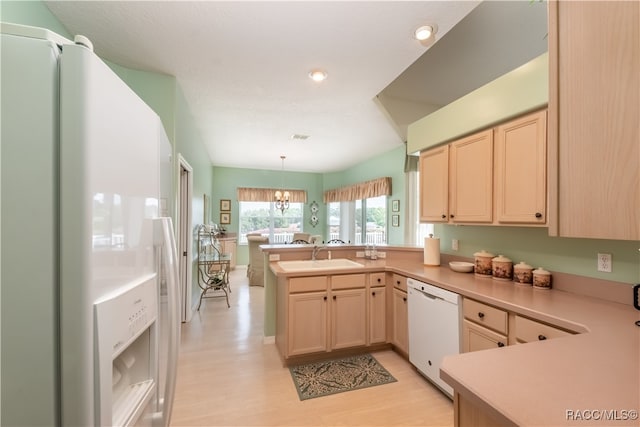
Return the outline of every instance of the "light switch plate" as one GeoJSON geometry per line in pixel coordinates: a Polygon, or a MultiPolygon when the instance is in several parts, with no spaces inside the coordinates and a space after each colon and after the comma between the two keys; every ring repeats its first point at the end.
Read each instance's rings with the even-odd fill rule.
{"type": "Polygon", "coordinates": [[[280,259],[280,254],[270,254],[269,257],[269,261],[279,261],[280,259]]]}

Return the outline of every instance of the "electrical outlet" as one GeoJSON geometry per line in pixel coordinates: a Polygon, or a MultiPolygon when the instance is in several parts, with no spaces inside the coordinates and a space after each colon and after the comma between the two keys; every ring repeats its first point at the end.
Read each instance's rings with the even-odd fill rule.
{"type": "Polygon", "coordinates": [[[386,252],[377,252],[377,253],[378,258],[382,258],[380,259],[386,258],[386,252]]]}
{"type": "Polygon", "coordinates": [[[611,254],[599,253],[598,252],[597,259],[597,270],[603,272],[612,272],[612,261],[611,254]]]}
{"type": "Polygon", "coordinates": [[[280,254],[270,254],[269,257],[269,261],[279,261],[280,259],[280,254]]]}
{"type": "Polygon", "coordinates": [[[452,239],[451,245],[451,249],[454,251],[458,251],[459,247],[459,243],[458,239],[452,239]]]}
{"type": "Polygon", "coordinates": [[[363,251],[357,251],[356,253],[356,257],[359,258],[364,258],[365,256],[365,252],[363,251]]]}

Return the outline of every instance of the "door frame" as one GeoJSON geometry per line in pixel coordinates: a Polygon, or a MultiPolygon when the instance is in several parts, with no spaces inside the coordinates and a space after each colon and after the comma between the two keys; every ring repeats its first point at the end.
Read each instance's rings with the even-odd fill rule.
{"type": "Polygon", "coordinates": [[[192,204],[193,182],[193,169],[182,155],[178,152],[176,166],[176,177],[177,181],[176,190],[176,233],[178,245],[180,285],[181,305],[181,318],[182,322],[190,322],[193,314],[191,307],[192,295],[192,247],[193,243],[192,228],[192,204]]]}

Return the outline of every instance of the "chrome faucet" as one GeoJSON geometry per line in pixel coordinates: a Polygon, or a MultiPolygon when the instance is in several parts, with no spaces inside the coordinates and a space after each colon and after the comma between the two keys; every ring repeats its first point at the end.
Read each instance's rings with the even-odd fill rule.
{"type": "Polygon", "coordinates": [[[316,260],[316,257],[319,252],[324,249],[326,249],[326,246],[320,246],[314,245],[312,253],[312,257],[311,260],[314,261],[316,260]]]}

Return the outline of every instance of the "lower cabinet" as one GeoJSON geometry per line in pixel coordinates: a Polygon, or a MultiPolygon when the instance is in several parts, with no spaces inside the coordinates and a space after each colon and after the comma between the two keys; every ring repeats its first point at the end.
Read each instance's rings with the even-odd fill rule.
{"type": "Polygon", "coordinates": [[[515,318],[515,334],[517,343],[523,343],[546,340],[571,335],[572,333],[531,319],[516,315],[515,318]]]}
{"type": "Polygon", "coordinates": [[[292,356],[324,351],[327,351],[327,326],[328,314],[327,291],[321,292],[312,292],[293,294],[289,295],[288,342],[288,355],[292,356]]]}
{"type": "Polygon", "coordinates": [[[276,326],[276,345],[284,358],[358,347],[387,342],[385,273],[361,273],[324,276],[316,276],[285,278],[280,279],[277,287],[276,326]]]}
{"type": "Polygon", "coordinates": [[[489,349],[506,346],[508,341],[506,336],[498,333],[465,319],[463,321],[462,333],[463,337],[463,352],[469,352],[489,349]]]}
{"type": "Polygon", "coordinates": [[[366,314],[365,309],[366,299],[365,288],[360,289],[355,289],[332,291],[330,306],[331,320],[331,349],[339,349],[366,345],[366,314]]]}
{"type": "Polygon", "coordinates": [[[462,310],[464,318],[462,328],[462,352],[469,352],[507,346],[508,342],[508,313],[504,310],[464,297],[462,310]]]}
{"type": "Polygon", "coordinates": [[[379,287],[373,287],[368,290],[369,310],[369,344],[383,343],[387,341],[386,324],[386,290],[384,286],[379,287]]]}
{"type": "Polygon", "coordinates": [[[393,337],[392,342],[395,347],[407,355],[409,351],[408,328],[408,315],[407,292],[397,288],[393,288],[393,337]]]}

